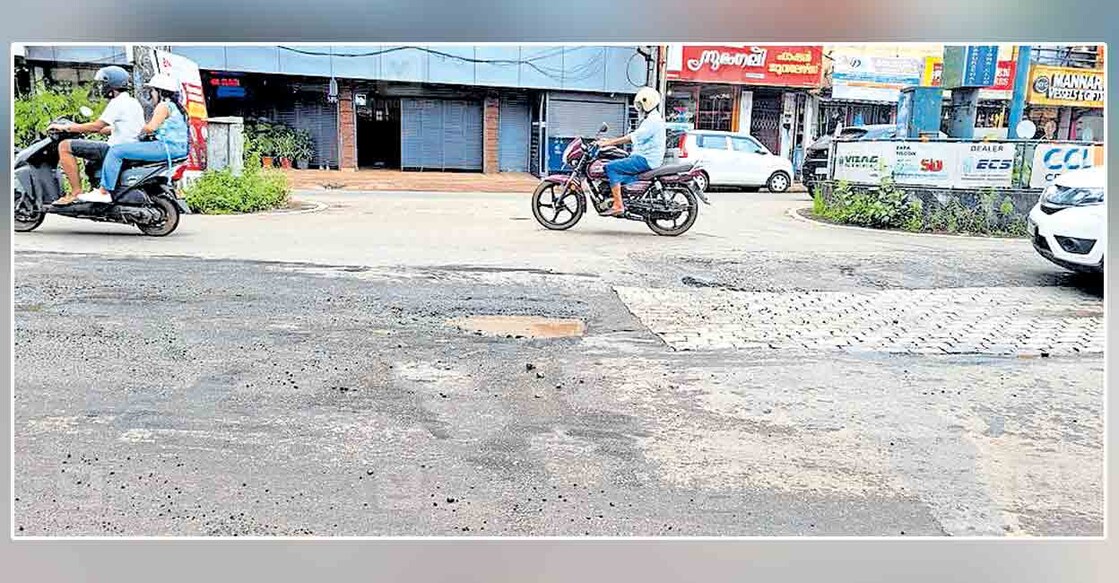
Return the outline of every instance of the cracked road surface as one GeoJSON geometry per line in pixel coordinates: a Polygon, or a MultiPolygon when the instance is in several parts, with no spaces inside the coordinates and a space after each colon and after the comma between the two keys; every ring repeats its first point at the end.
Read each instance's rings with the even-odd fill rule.
{"type": "Polygon", "coordinates": [[[379,194],[306,195],[331,206],[323,212],[288,216],[186,217],[182,233],[156,241],[119,227],[50,219],[40,232],[15,237],[15,526],[17,535],[1067,535],[1103,535],[1103,358],[1093,350],[1041,353],[1040,342],[1015,345],[1015,352],[929,353],[781,345],[761,349],[748,342],[674,347],[674,329],[703,330],[706,315],[747,341],[757,331],[748,308],[735,307],[744,294],[775,294],[775,298],[848,296],[942,298],[984,287],[983,301],[1044,324],[1056,301],[1071,301],[1075,332],[1046,339],[1090,347],[1102,308],[1099,281],[1066,274],[1037,257],[1024,241],[925,237],[837,229],[794,220],[787,210],[808,204],[796,195],[717,193],[690,235],[658,239],[636,225],[591,218],[568,233],[547,233],[528,220],[526,196],[379,194]],[[541,338],[460,325],[478,315],[560,318],[582,335],[541,338]],[[646,307],[667,303],[673,330],[659,330],[646,307]],[[713,297],[727,306],[702,310],[713,297]]]}

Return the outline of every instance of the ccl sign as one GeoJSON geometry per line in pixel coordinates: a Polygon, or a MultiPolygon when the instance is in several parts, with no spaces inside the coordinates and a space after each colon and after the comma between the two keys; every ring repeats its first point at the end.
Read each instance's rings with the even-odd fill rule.
{"type": "Polygon", "coordinates": [[[1038,145],[1035,151],[1031,169],[1030,188],[1043,188],[1048,186],[1056,177],[1065,172],[1099,165],[1103,163],[1103,150],[1102,146],[1065,144],[1038,145]]]}

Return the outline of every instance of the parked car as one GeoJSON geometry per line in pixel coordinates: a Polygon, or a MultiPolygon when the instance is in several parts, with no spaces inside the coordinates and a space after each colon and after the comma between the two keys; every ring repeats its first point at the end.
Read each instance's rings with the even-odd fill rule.
{"type": "MultiPolygon", "coordinates": [[[[838,135],[826,135],[813,142],[807,149],[801,169],[801,181],[811,192],[817,181],[826,179],[828,172],[829,158],[832,144],[836,139],[845,140],[865,140],[894,139],[898,137],[897,125],[892,124],[849,126],[841,129],[838,135]]],[[[947,138],[947,135],[941,132],[938,138],[947,138]]]]}
{"type": "Polygon", "coordinates": [[[1105,207],[1106,171],[1104,165],[1066,172],[1058,176],[1052,185],[1045,189],[1027,219],[1027,228],[1035,250],[1049,261],[1072,271],[1092,273],[1103,273],[1107,223],[1105,207]]]}
{"type": "Polygon", "coordinates": [[[792,184],[794,174],[791,161],[774,154],[756,139],[746,134],[706,130],[690,130],[676,133],[676,144],[669,149],[665,158],[673,163],[699,163],[702,172],[698,179],[700,187],[705,190],[711,186],[764,187],[772,192],[785,192],[792,184]]]}

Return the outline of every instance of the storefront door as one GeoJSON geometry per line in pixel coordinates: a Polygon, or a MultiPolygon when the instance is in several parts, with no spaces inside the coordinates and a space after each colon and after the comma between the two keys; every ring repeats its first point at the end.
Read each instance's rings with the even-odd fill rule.
{"type": "Polygon", "coordinates": [[[780,93],[766,93],[755,91],[751,113],[750,134],[769,149],[771,153],[780,154],[780,122],[783,109],[783,105],[780,93]]]}

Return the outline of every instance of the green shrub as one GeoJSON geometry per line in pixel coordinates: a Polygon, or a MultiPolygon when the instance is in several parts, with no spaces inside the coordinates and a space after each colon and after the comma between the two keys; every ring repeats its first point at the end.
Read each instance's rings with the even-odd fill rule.
{"type": "MultiPolygon", "coordinates": [[[[28,95],[18,97],[14,104],[14,147],[21,149],[26,147],[43,135],[51,121],[60,117],[65,117],[77,123],[83,123],[90,120],[78,119],[79,108],[86,105],[94,111],[93,120],[101,114],[107,104],[107,100],[90,94],[89,88],[85,86],[60,85],[50,88],[40,81],[28,95]]],[[[105,139],[100,136],[93,134],[85,136],[90,139],[105,139]]]]}
{"type": "Polygon", "coordinates": [[[290,198],[290,190],[287,179],[283,173],[251,166],[247,166],[241,176],[234,176],[230,170],[205,171],[197,180],[184,189],[184,197],[191,209],[202,214],[225,214],[257,212],[286,206],[290,198]]]}

